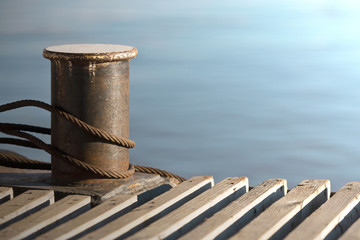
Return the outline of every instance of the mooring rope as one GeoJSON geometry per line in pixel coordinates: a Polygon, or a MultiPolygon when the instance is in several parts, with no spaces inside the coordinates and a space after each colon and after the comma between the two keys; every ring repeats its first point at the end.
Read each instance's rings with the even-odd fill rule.
{"type": "Polygon", "coordinates": [[[0,138],[0,144],[7,144],[16,145],[24,147],[26,147],[38,149],[38,147],[34,144],[26,140],[14,138],[0,138]]]}
{"type": "Polygon", "coordinates": [[[121,172],[109,170],[97,167],[93,165],[83,162],[63,153],[59,150],[51,145],[47,144],[38,138],[30,134],[21,131],[15,130],[9,130],[5,128],[10,124],[4,124],[0,123],[0,131],[7,134],[23,138],[33,143],[38,147],[43,150],[55,157],[61,160],[64,160],[69,163],[87,171],[89,171],[97,175],[108,178],[127,178],[133,175],[135,170],[132,168],[125,172],[121,172]]]}
{"type": "MultiPolygon", "coordinates": [[[[139,172],[159,175],[163,177],[174,178],[181,182],[186,180],[184,178],[163,170],[155,168],[135,165],[131,165],[127,171],[123,172],[105,169],[83,162],[68,155],[51,145],[44,142],[38,138],[24,131],[46,134],[51,134],[51,129],[35,126],[20,124],[0,123],[0,131],[7,134],[19,137],[24,139],[8,138],[0,138],[0,143],[14,144],[16,145],[42,149],[56,158],[67,162],[75,166],[84,170],[89,171],[96,175],[107,178],[113,178],[120,179],[127,178],[133,175],[135,171],[139,172]]],[[[32,106],[41,108],[57,114],[87,132],[97,137],[127,148],[132,148],[135,146],[135,142],[125,138],[113,135],[103,130],[93,127],[70,114],[56,108],[43,102],[34,100],[22,100],[2,105],[0,105],[0,112],[28,106],[32,106]]],[[[18,154],[7,151],[0,151],[0,164],[10,167],[40,169],[51,169],[51,164],[39,161],[29,159],[18,154]]]]}
{"type": "Polygon", "coordinates": [[[18,101],[5,104],[0,106],[0,112],[2,112],[19,108],[31,106],[41,108],[56,114],[77,126],[83,130],[97,137],[102,139],[119,145],[126,148],[131,148],[135,147],[135,142],[125,138],[113,135],[105,131],[92,126],[84,122],[72,115],[55,107],[43,102],[35,100],[22,100],[18,101]]]}
{"type": "Polygon", "coordinates": [[[51,170],[51,164],[45,162],[34,160],[29,159],[23,156],[13,152],[4,150],[0,150],[0,161],[1,165],[8,167],[18,168],[35,169],[51,170]]]}

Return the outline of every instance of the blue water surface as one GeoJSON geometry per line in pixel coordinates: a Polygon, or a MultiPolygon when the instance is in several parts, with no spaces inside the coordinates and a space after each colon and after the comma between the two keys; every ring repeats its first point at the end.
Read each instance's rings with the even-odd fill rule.
{"type": "MultiPolygon", "coordinates": [[[[192,0],[176,1],[93,1],[2,0],[0,4],[0,99],[2,103],[23,99],[37,99],[50,103],[50,63],[41,56],[44,47],[70,43],[109,43],[135,46],[139,52],[138,58],[131,60],[130,93],[130,136],[138,144],[129,157],[132,163],[162,168],[186,177],[198,175],[212,175],[217,182],[228,176],[248,176],[252,186],[270,178],[286,178],[291,188],[304,179],[313,178],[331,179],[333,192],[349,181],[359,181],[360,159],[360,14],[360,4],[356,1],[285,1],[247,0],[202,1],[192,0]]],[[[1,122],[15,122],[50,126],[50,114],[42,110],[28,108],[1,113],[1,122]]],[[[4,145],[0,147],[16,151],[30,158],[49,161],[50,157],[41,151],[4,145]]]]}

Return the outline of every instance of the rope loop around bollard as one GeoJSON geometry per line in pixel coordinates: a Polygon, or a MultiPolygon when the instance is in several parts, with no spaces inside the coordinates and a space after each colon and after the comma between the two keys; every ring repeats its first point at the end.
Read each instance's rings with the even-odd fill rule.
{"type": "MultiPolygon", "coordinates": [[[[72,115],[55,107],[41,101],[33,100],[25,99],[27,100],[22,100],[13,102],[6,104],[0,106],[0,112],[3,112],[15,109],[29,106],[41,108],[50,112],[55,113],[64,119],[68,121],[77,126],[88,133],[94,136],[112,143],[114,143],[126,148],[131,148],[135,147],[135,142],[131,140],[119,136],[115,136],[105,131],[92,126],[84,122],[72,115]]],[[[22,125],[25,126],[27,125],[22,125]]]]}
{"type": "MultiPolygon", "coordinates": [[[[160,169],[135,165],[130,165],[128,170],[123,172],[105,169],[83,162],[68,155],[51,145],[44,142],[38,138],[24,131],[46,134],[51,134],[51,129],[41,127],[22,124],[0,123],[0,132],[19,137],[24,139],[10,138],[0,138],[0,143],[12,144],[21,146],[41,149],[53,156],[59,159],[67,162],[79,168],[105,178],[124,179],[130,177],[136,172],[155,174],[163,177],[174,178],[181,182],[185,181],[186,179],[166,171],[160,169]]],[[[23,107],[31,106],[41,108],[57,114],[63,118],[77,126],[88,133],[99,138],[126,148],[131,148],[135,147],[135,142],[125,138],[113,135],[103,130],[94,127],[84,122],[70,114],[46,103],[35,100],[22,100],[5,104],[0,106],[0,112],[3,112],[23,107]]],[[[44,162],[29,159],[13,152],[0,150],[0,165],[4,165],[9,167],[39,169],[51,170],[51,164],[44,162]]]]}

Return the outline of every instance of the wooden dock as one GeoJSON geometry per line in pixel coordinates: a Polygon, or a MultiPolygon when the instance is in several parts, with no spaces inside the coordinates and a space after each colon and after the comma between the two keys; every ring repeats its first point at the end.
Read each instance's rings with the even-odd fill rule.
{"type": "Polygon", "coordinates": [[[69,195],[59,199],[54,199],[54,190],[28,190],[15,196],[12,187],[0,187],[0,239],[147,239],[287,239],[343,239],[360,239],[360,182],[347,183],[331,197],[330,180],[305,180],[299,183],[297,187],[288,192],[286,179],[269,179],[249,190],[248,177],[235,177],[227,178],[215,185],[212,177],[201,176],[192,178],[172,188],[145,202],[139,202],[137,195],[118,195],[96,206],[91,206],[91,197],[83,195],[69,195]]]}

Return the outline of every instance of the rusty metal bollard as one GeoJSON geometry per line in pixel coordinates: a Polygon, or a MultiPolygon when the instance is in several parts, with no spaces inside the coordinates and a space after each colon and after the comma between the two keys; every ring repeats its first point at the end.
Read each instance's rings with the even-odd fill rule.
{"type": "MultiPolygon", "coordinates": [[[[101,44],[76,44],[72,45],[62,45],[49,47],[44,49],[43,56],[51,61],[51,104],[73,115],[91,125],[118,136],[129,138],[129,60],[137,56],[137,49],[129,46],[101,44]]],[[[55,114],[51,114],[51,143],[65,153],[84,162],[110,170],[127,171],[129,167],[129,152],[126,148],[100,140],[81,130],[72,124],[60,118],[55,114]]],[[[112,181],[107,179],[102,179],[62,161],[52,157],[52,179],[58,182],[67,182],[94,183],[112,181]]]]}

